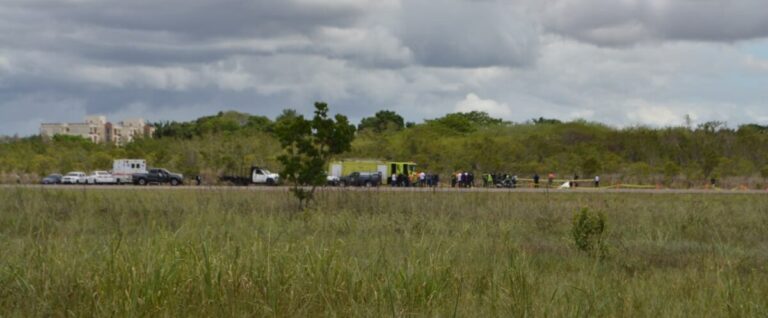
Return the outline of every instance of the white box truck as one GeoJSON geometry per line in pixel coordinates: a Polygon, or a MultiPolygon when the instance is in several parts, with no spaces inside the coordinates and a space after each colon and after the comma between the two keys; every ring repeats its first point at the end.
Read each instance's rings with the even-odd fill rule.
{"type": "Polygon", "coordinates": [[[112,174],[115,179],[117,184],[133,183],[132,175],[138,173],[147,173],[147,167],[146,160],[140,159],[118,159],[114,160],[112,174]]]}

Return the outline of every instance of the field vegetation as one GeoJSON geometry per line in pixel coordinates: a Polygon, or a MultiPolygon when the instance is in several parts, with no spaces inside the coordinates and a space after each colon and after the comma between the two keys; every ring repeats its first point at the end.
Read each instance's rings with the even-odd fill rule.
{"type": "MultiPolygon", "coordinates": [[[[768,127],[757,125],[728,126],[720,121],[660,128],[640,127],[615,128],[598,123],[582,121],[563,122],[542,118],[520,123],[505,122],[481,112],[455,113],[416,124],[407,122],[399,115],[390,111],[382,111],[360,122],[351,150],[339,156],[343,158],[371,158],[414,161],[427,171],[445,175],[460,170],[469,170],[477,173],[506,172],[529,178],[535,173],[543,175],[553,171],[562,177],[600,175],[606,183],[646,184],[680,188],[701,187],[715,177],[723,188],[749,187],[762,189],[766,187],[768,176],[768,127]]],[[[153,166],[163,167],[189,175],[203,175],[211,182],[218,175],[243,170],[252,164],[264,165],[278,172],[283,168],[277,159],[282,151],[274,130],[281,123],[299,115],[293,111],[287,110],[275,119],[234,112],[225,112],[188,122],[156,122],[157,132],[154,138],[141,139],[124,147],[92,144],[79,138],[61,137],[45,140],[39,136],[0,139],[0,182],[29,182],[37,182],[40,176],[53,172],[65,173],[74,170],[109,169],[114,158],[144,158],[153,166]]]]}
{"type": "Polygon", "coordinates": [[[743,194],[673,195],[666,194],[490,193],[446,193],[351,191],[321,191],[313,208],[299,213],[288,190],[267,191],[190,189],[155,191],[132,188],[120,191],[86,189],[0,188],[0,316],[67,316],[251,316],[306,317],[329,316],[380,317],[384,316],[497,317],[546,316],[746,317],[768,315],[768,196],[743,194]]]}

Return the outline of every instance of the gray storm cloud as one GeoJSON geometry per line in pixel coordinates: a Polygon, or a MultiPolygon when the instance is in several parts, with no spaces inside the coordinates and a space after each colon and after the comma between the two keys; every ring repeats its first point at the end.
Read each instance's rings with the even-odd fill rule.
{"type": "Polygon", "coordinates": [[[413,50],[416,59],[420,64],[432,66],[448,67],[526,66],[534,63],[538,49],[538,33],[536,21],[526,14],[526,6],[517,6],[495,1],[456,1],[450,0],[438,3],[432,1],[415,0],[405,2],[401,17],[400,34],[407,46],[413,50]]]}
{"type": "Polygon", "coordinates": [[[548,31],[572,37],[578,40],[601,45],[629,45],[653,40],[660,41],[681,40],[719,42],[730,42],[768,37],[768,13],[763,0],[735,0],[731,1],[705,0],[552,0],[543,5],[544,11],[542,22],[548,31]]]}
{"type": "Polygon", "coordinates": [[[184,120],[229,109],[275,116],[286,106],[308,111],[314,100],[324,100],[356,120],[383,108],[396,110],[414,122],[457,110],[486,109],[513,121],[545,116],[566,119],[582,117],[618,125],[667,124],[686,113],[696,113],[699,118],[725,120],[731,122],[768,121],[768,113],[761,104],[768,96],[761,88],[768,84],[768,57],[743,50],[742,42],[768,51],[768,12],[760,1],[566,0],[448,0],[439,2],[420,0],[165,0],[7,0],[0,3],[0,134],[34,134],[40,121],[71,120],[91,112],[113,116],[142,116],[152,120],[184,120]]]}

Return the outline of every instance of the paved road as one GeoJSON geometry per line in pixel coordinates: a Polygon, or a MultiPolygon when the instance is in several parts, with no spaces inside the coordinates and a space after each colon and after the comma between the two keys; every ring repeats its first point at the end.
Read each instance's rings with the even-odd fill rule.
{"type": "MultiPolygon", "coordinates": [[[[142,191],[169,190],[178,191],[264,191],[285,192],[289,191],[289,187],[248,186],[182,186],[174,187],[168,186],[94,185],[0,185],[0,189],[24,188],[31,189],[85,190],[142,191]]],[[[768,195],[768,190],[739,190],[685,189],[605,189],[584,187],[576,189],[548,189],[552,193],[581,193],[585,194],[602,193],[632,193],[655,194],[715,194],[720,195],[739,194],[768,195]]],[[[479,188],[460,189],[456,188],[394,188],[386,186],[376,188],[328,187],[318,188],[318,191],[346,191],[369,192],[420,192],[469,193],[483,192],[494,193],[544,193],[549,191],[545,188],[523,188],[513,189],[479,188]]]]}

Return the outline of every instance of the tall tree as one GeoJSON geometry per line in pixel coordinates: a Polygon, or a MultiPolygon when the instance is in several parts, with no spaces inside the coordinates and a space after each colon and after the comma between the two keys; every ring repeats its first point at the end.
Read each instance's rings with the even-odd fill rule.
{"type": "Polygon", "coordinates": [[[299,201],[299,209],[303,210],[314,198],[314,193],[317,187],[326,184],[326,167],[332,157],[350,150],[355,131],[355,126],[350,124],[346,116],[336,114],[334,118],[330,118],[328,114],[329,109],[326,103],[316,102],[314,119],[310,120],[305,119],[303,115],[291,116],[286,116],[276,122],[275,133],[285,152],[277,158],[283,165],[282,178],[291,184],[291,191],[299,201]]]}
{"type": "Polygon", "coordinates": [[[449,113],[443,117],[425,121],[429,124],[439,125],[460,133],[470,133],[475,131],[480,128],[485,128],[504,125],[504,121],[501,119],[492,117],[486,112],[473,111],[464,113],[460,112],[456,113],[449,113]]]}
{"type": "Polygon", "coordinates": [[[359,131],[370,130],[376,133],[380,133],[388,130],[397,131],[401,130],[405,127],[405,123],[403,117],[393,111],[383,110],[378,112],[372,117],[363,118],[358,128],[359,131]]]}

